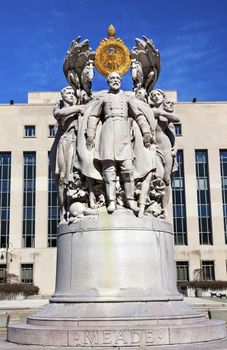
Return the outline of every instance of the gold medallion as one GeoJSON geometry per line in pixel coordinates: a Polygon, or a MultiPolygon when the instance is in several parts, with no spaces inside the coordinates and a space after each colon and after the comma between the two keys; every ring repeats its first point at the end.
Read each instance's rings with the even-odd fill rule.
{"type": "Polygon", "coordinates": [[[130,53],[128,49],[124,43],[120,38],[115,38],[116,31],[113,25],[109,25],[108,31],[109,39],[105,38],[102,40],[100,44],[96,50],[95,61],[94,59],[94,64],[96,68],[102,75],[107,77],[111,72],[117,72],[122,76],[127,72],[130,67],[131,62],[130,61],[130,53]]]}

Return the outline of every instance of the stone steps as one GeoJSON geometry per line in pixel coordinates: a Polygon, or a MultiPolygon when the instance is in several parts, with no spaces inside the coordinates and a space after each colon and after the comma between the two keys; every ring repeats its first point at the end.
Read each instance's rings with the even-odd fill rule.
{"type": "Polygon", "coordinates": [[[32,315],[41,310],[40,309],[35,308],[37,309],[33,309],[9,310],[1,310],[0,313],[0,334],[5,334],[7,324],[26,323],[27,317],[32,315]]]}

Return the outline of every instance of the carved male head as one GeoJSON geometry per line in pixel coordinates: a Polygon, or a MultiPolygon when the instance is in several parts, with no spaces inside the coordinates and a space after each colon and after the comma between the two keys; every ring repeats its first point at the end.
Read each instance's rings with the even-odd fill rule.
{"type": "Polygon", "coordinates": [[[166,111],[170,113],[172,113],[174,110],[174,102],[168,99],[165,99],[163,105],[163,106],[165,110],[166,111]]]}
{"type": "Polygon", "coordinates": [[[91,99],[90,95],[89,97],[88,94],[85,92],[87,91],[81,90],[80,95],[80,104],[84,104],[88,103],[91,99]]]}
{"type": "Polygon", "coordinates": [[[114,91],[118,91],[120,89],[121,83],[121,78],[119,74],[120,73],[115,72],[111,72],[108,76],[107,78],[107,82],[110,88],[110,90],[114,91]]]}
{"type": "Polygon", "coordinates": [[[146,102],[147,97],[147,93],[146,89],[142,88],[141,88],[137,90],[135,94],[136,97],[141,100],[145,102],[146,102]]]}
{"type": "Polygon", "coordinates": [[[158,89],[154,90],[152,90],[149,96],[150,100],[154,105],[156,107],[158,107],[163,103],[166,96],[164,92],[162,90],[158,89]]]}
{"type": "Polygon", "coordinates": [[[61,90],[61,95],[64,102],[69,105],[72,105],[76,103],[76,99],[74,90],[71,86],[67,86],[61,90]]]}

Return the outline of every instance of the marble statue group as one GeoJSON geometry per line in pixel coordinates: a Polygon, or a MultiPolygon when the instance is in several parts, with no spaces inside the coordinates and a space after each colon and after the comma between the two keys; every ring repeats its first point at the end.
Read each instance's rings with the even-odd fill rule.
{"type": "Polygon", "coordinates": [[[150,215],[161,218],[165,218],[165,208],[169,197],[172,175],[177,168],[176,160],[175,135],[174,123],[179,122],[179,118],[174,112],[174,103],[167,99],[163,90],[153,88],[160,73],[160,56],[152,41],[145,37],[136,40],[136,46],[130,53],[121,39],[115,39],[115,28],[111,25],[108,30],[109,39],[105,38],[95,52],[90,49],[88,40],[80,41],[80,37],[73,41],[66,55],[64,63],[64,73],[70,85],[61,90],[62,99],[57,102],[53,113],[58,125],[58,129],[52,149],[51,156],[51,164],[58,190],[61,216],[61,221],[73,222],[85,215],[97,215],[100,209],[106,210],[110,214],[124,206],[133,211],[137,216],[150,215]],[[102,75],[107,77],[108,90],[104,90],[96,92],[92,92],[92,81],[94,77],[94,65],[102,75]],[[127,71],[131,66],[131,73],[133,81],[133,91],[121,91],[121,76],[127,71]]]}
{"type": "Polygon", "coordinates": [[[174,110],[174,104],[162,90],[154,88],[160,72],[160,56],[152,41],[145,37],[136,40],[136,45],[130,52],[121,39],[115,37],[115,29],[111,25],[108,30],[109,38],[104,38],[94,53],[90,48],[87,40],[80,42],[80,37],[73,41],[64,59],[64,73],[69,85],[62,89],[61,98],[56,104],[53,113],[58,126],[51,152],[51,166],[58,190],[61,218],[58,229],[56,279],[55,290],[48,305],[41,311],[28,317],[26,324],[9,324],[7,340],[14,343],[72,349],[148,349],[186,348],[183,344],[191,344],[190,349],[206,349],[210,340],[216,349],[215,340],[226,339],[226,327],[224,321],[206,319],[205,314],[191,309],[184,301],[176,286],[176,268],[174,258],[172,225],[164,218],[169,197],[172,177],[177,168],[174,124],[180,121],[174,110]],[[108,90],[92,91],[92,83],[94,76],[94,67],[107,78],[108,90]],[[121,91],[121,78],[131,66],[133,85],[132,91],[121,91]]]}

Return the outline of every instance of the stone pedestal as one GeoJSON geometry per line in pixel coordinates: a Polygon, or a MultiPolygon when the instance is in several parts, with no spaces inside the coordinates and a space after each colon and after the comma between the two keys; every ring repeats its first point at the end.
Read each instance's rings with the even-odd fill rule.
{"type": "Polygon", "coordinates": [[[226,334],[224,321],[206,320],[203,314],[193,311],[188,305],[184,303],[182,297],[177,291],[173,247],[173,235],[171,226],[168,222],[149,217],[138,218],[129,210],[121,209],[109,216],[104,210],[97,218],[85,217],[73,224],[61,224],[59,228],[56,289],[46,309],[33,316],[28,318],[26,325],[10,325],[8,329],[8,341],[24,344],[29,344],[77,347],[111,348],[151,346],[205,342],[224,338],[226,334]]]}

